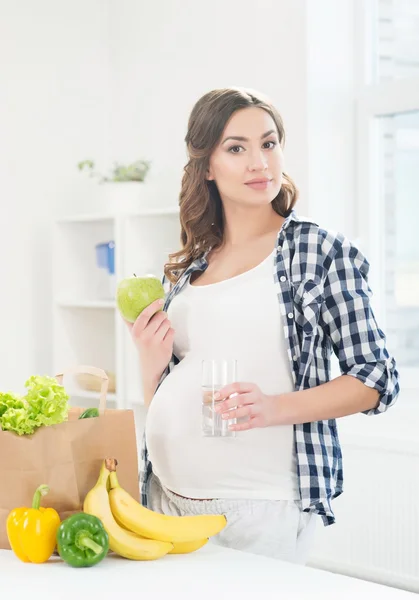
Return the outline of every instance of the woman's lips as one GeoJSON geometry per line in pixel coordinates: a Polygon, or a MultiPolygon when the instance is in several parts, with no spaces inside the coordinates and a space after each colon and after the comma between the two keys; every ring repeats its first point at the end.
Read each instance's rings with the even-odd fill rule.
{"type": "Polygon", "coordinates": [[[264,190],[268,188],[272,182],[272,180],[265,180],[263,181],[258,181],[246,183],[247,186],[253,188],[251,189],[260,190],[264,190]]]}

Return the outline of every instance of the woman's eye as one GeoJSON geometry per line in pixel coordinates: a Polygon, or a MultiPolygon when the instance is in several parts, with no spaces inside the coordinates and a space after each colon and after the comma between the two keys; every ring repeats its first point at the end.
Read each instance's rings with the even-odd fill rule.
{"type": "Polygon", "coordinates": [[[238,145],[234,146],[233,145],[230,149],[229,147],[229,152],[234,153],[239,153],[241,148],[242,149],[244,149],[240,146],[236,146],[238,145]]]}
{"type": "MultiPolygon", "coordinates": [[[[244,147],[237,145],[230,147],[228,151],[237,154],[242,152],[240,151],[244,151],[244,147]]],[[[266,149],[273,149],[277,144],[277,142],[273,141],[268,141],[263,144],[263,148],[266,149]]]]}

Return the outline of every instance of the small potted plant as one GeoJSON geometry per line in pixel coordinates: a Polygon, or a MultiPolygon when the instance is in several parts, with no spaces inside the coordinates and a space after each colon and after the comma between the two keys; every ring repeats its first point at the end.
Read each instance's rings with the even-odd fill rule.
{"type": "Polygon", "coordinates": [[[80,172],[88,172],[90,178],[94,178],[102,185],[104,193],[102,198],[101,209],[114,214],[118,213],[135,212],[148,203],[149,200],[147,192],[147,187],[145,183],[150,167],[150,161],[140,160],[124,165],[115,162],[109,174],[105,175],[97,171],[96,172],[94,160],[87,159],[78,163],[77,167],[80,172]]]}

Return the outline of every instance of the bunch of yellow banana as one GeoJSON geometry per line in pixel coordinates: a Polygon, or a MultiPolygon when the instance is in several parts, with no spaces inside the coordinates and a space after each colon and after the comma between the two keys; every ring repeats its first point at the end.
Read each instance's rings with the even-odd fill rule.
{"type": "Polygon", "coordinates": [[[102,522],[109,536],[110,549],[121,556],[134,560],[155,560],[167,554],[180,554],[193,552],[206,544],[209,538],[220,532],[226,526],[226,520],[223,515],[184,516],[168,516],[157,513],[142,506],[126,491],[119,484],[116,472],[117,460],[107,458],[103,462],[97,483],[86,495],[83,508],[84,512],[98,517],[102,522]]]}

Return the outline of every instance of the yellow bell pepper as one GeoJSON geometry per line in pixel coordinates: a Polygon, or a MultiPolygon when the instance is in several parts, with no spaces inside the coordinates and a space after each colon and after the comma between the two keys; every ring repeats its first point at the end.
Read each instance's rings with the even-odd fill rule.
{"type": "Polygon", "coordinates": [[[8,539],[11,547],[16,556],[23,562],[40,563],[46,562],[54,552],[56,544],[56,536],[58,528],[60,524],[60,518],[58,514],[54,509],[40,507],[41,497],[45,495],[50,491],[48,485],[40,485],[35,492],[31,508],[23,507],[17,508],[11,511],[8,516],[6,525],[8,539]]]}

